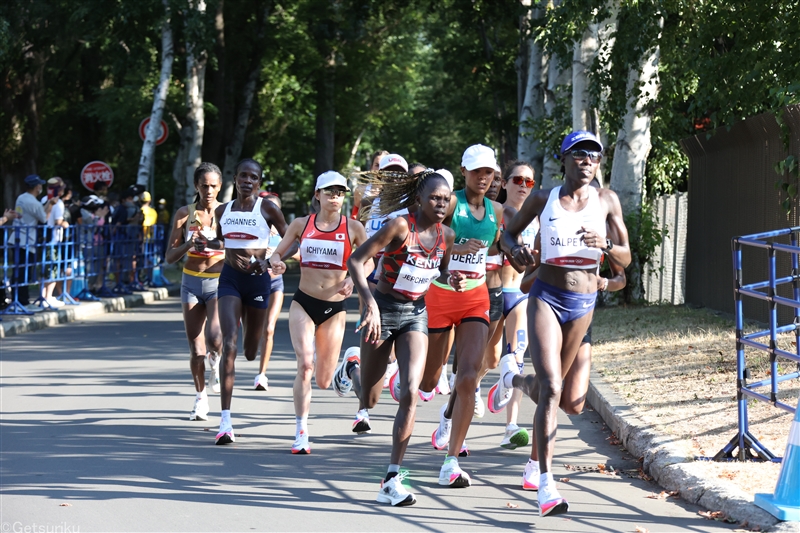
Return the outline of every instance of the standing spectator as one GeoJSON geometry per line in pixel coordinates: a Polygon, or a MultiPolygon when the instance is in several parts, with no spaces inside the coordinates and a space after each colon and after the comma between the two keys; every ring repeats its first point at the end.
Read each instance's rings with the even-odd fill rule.
{"type": "Polygon", "coordinates": [[[141,196],[141,210],[143,214],[143,220],[142,225],[146,228],[153,226],[158,222],[158,213],[151,206],[151,202],[152,198],[150,193],[148,191],[144,191],[141,196]]]}
{"type": "Polygon", "coordinates": [[[62,179],[58,177],[54,177],[47,181],[49,202],[53,202],[47,218],[48,230],[45,251],[46,267],[45,274],[48,280],[44,283],[41,296],[50,307],[64,307],[64,303],[53,296],[56,283],[55,279],[61,275],[61,255],[60,244],[63,240],[63,229],[68,227],[69,223],[65,219],[65,206],[62,198],[65,191],[65,185],[62,179]]]}
{"type": "Polygon", "coordinates": [[[137,186],[130,186],[120,196],[121,202],[114,212],[111,223],[114,227],[112,231],[112,255],[116,257],[116,279],[118,286],[122,281],[122,273],[126,273],[126,283],[133,283],[133,273],[136,267],[136,251],[141,235],[141,228],[144,215],[135,202],[138,191],[137,186]]]}
{"type": "Polygon", "coordinates": [[[167,204],[166,199],[162,198],[158,201],[157,214],[157,223],[166,226],[170,224],[170,214],[167,208],[167,204]]]}
{"type": "MultiPolygon", "coordinates": [[[[29,175],[24,179],[26,191],[17,198],[15,208],[19,216],[14,222],[14,226],[19,228],[13,241],[20,245],[19,255],[14,277],[16,284],[22,283],[31,283],[35,281],[35,277],[33,268],[36,262],[35,248],[37,241],[37,224],[44,224],[51,209],[56,200],[52,199],[43,206],[37,198],[42,193],[42,187],[46,182],[37,175],[29,175]]],[[[23,305],[30,305],[28,285],[24,284],[17,289],[17,300],[23,305]]]]}

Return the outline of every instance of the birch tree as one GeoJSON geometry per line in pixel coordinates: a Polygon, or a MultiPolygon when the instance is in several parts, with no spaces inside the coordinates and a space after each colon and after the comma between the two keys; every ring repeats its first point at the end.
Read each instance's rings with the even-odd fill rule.
{"type": "Polygon", "coordinates": [[[201,158],[205,123],[204,104],[205,75],[207,59],[207,53],[204,46],[205,42],[204,22],[206,7],[204,0],[190,0],[189,16],[187,18],[187,52],[186,65],[187,69],[186,84],[186,96],[187,118],[185,126],[189,131],[187,137],[186,158],[184,170],[185,198],[188,203],[194,197],[195,191],[193,176],[195,168],[201,163],[201,158]]]}
{"type": "MultiPolygon", "coordinates": [[[[534,134],[533,124],[544,116],[544,85],[546,81],[546,63],[542,48],[531,35],[524,42],[519,64],[519,74],[518,78],[521,89],[519,112],[518,152],[517,158],[530,162],[533,167],[538,182],[542,182],[543,164],[543,152],[541,144],[534,134]]],[[[537,22],[543,17],[543,9],[539,7],[531,7],[531,0],[523,0],[523,4],[529,8],[521,25],[524,27],[537,22]]]]}
{"type": "Polygon", "coordinates": [[[162,38],[162,60],[159,84],[156,88],[149,123],[147,127],[137,173],[137,184],[147,187],[150,178],[151,168],[154,160],[156,143],[167,95],[168,86],[171,78],[174,54],[172,29],[170,23],[170,9],[167,0],[162,0],[165,12],[161,30],[162,38]]]}

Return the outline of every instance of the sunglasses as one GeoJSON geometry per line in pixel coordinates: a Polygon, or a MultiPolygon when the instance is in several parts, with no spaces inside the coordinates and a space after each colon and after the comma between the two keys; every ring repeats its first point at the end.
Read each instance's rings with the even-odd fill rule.
{"type": "Polygon", "coordinates": [[[320,191],[327,196],[333,198],[344,197],[347,191],[343,189],[325,188],[320,191]]]}
{"type": "Polygon", "coordinates": [[[530,189],[534,187],[535,183],[534,179],[525,178],[521,176],[514,176],[510,178],[513,183],[520,186],[524,185],[526,188],[530,189]]]}
{"type": "Polygon", "coordinates": [[[574,160],[579,161],[589,158],[592,163],[599,163],[602,158],[602,152],[584,150],[578,149],[580,150],[570,150],[563,155],[570,154],[574,160]]]}

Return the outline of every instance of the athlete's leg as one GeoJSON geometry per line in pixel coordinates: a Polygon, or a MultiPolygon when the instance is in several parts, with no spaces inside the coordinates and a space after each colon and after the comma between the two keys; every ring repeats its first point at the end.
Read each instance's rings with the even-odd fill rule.
{"type": "Polygon", "coordinates": [[[223,359],[220,363],[220,370],[221,390],[220,397],[222,410],[230,410],[233,386],[235,381],[235,360],[237,353],[238,331],[243,306],[240,298],[226,295],[219,298],[219,316],[223,340],[222,355],[223,359]]]}
{"type": "Polygon", "coordinates": [[[206,317],[205,331],[206,347],[207,351],[217,355],[221,353],[223,340],[222,335],[218,309],[219,303],[218,298],[212,298],[207,300],[205,305],[206,317]]]}
{"type": "Polygon", "coordinates": [[[267,321],[261,343],[261,357],[259,367],[259,374],[264,374],[268,366],[274,343],[274,339],[275,329],[280,311],[281,311],[284,299],[284,291],[275,291],[270,294],[267,310],[267,321]]]}
{"type": "Polygon", "coordinates": [[[317,360],[316,359],[315,382],[320,389],[327,389],[331,384],[334,372],[337,366],[343,340],[346,321],[346,312],[343,311],[333,316],[321,324],[317,327],[315,336],[317,360]]]}
{"type": "Polygon", "coordinates": [[[186,334],[189,346],[190,354],[190,368],[196,392],[202,392],[205,388],[205,368],[206,344],[203,333],[203,329],[206,322],[206,305],[198,303],[183,303],[182,307],[186,334]]]}
{"type": "Polygon", "coordinates": [[[472,418],[474,410],[475,393],[483,360],[483,356],[488,339],[488,327],[485,322],[474,320],[468,320],[460,324],[456,329],[456,343],[459,362],[459,369],[455,384],[456,388],[451,395],[450,401],[444,416],[452,420],[452,426],[448,452],[448,456],[458,456],[472,418]]]}
{"type": "Polygon", "coordinates": [[[581,414],[585,403],[589,385],[592,345],[589,343],[581,343],[576,356],[571,366],[564,376],[560,406],[565,413],[572,415],[577,415],[581,414]]]}
{"type": "Polygon", "coordinates": [[[243,336],[243,350],[247,361],[252,361],[256,358],[265,328],[267,317],[267,308],[259,308],[247,306],[243,306],[242,314],[243,336]]]}
{"type": "Polygon", "coordinates": [[[290,304],[289,319],[289,325],[291,341],[295,351],[297,360],[297,373],[293,386],[293,396],[295,413],[298,418],[307,418],[311,397],[311,378],[314,372],[314,342],[315,324],[300,304],[294,301],[290,304]]]}
{"type": "MultiPolygon", "coordinates": [[[[529,342],[527,332],[527,302],[522,302],[514,307],[509,313],[505,320],[505,328],[506,338],[511,347],[510,353],[515,353],[523,342],[526,351],[529,342]]],[[[522,397],[522,391],[514,389],[510,402],[506,409],[507,415],[507,425],[513,424],[517,425],[520,402],[522,397]]],[[[518,365],[524,363],[524,356],[525,352],[523,349],[517,361],[518,365]]]]}
{"type": "Polygon", "coordinates": [[[378,402],[382,392],[384,377],[391,353],[394,348],[394,340],[390,338],[373,344],[362,341],[360,351],[360,369],[355,370],[351,376],[354,388],[359,400],[359,410],[373,408],[378,402]]]}
{"type": "Polygon", "coordinates": [[[452,343],[452,327],[443,331],[437,330],[433,331],[429,330],[428,339],[428,347],[425,367],[422,379],[419,386],[420,390],[426,392],[432,392],[435,388],[442,370],[442,366],[446,361],[450,351],[452,343]]]}
{"type": "Polygon", "coordinates": [[[400,393],[399,404],[393,427],[393,442],[391,458],[391,464],[401,464],[413,430],[415,419],[419,385],[425,367],[428,344],[428,338],[424,333],[417,331],[412,331],[400,335],[395,345],[399,367],[400,387],[400,393]]]}

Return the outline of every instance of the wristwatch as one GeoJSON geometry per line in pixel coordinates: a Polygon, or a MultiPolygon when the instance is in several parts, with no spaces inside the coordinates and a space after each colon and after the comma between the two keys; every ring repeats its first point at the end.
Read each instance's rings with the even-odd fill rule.
{"type": "Polygon", "coordinates": [[[607,254],[608,253],[612,250],[613,246],[613,243],[611,239],[607,238],[606,239],[606,247],[603,251],[603,253],[607,254]]]}

